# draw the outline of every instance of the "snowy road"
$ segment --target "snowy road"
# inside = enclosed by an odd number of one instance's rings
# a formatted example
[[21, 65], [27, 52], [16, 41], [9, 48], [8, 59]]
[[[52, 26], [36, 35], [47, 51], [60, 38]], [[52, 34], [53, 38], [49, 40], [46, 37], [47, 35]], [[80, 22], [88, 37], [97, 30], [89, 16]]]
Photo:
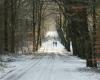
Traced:
[[9, 74], [9, 75], [2, 79], [3, 80], [100, 80], [100, 73], [97, 72], [92, 69], [88, 68], [85, 67], [85, 61], [80, 59], [79, 58], [66, 55], [67, 56], [55, 54], [51, 53], [53, 54], [49, 54], [44, 56], [39, 57], [37, 56], [34, 60], [33, 58], [33, 63], [26, 68], [22, 70], [19, 70], [15, 72]]

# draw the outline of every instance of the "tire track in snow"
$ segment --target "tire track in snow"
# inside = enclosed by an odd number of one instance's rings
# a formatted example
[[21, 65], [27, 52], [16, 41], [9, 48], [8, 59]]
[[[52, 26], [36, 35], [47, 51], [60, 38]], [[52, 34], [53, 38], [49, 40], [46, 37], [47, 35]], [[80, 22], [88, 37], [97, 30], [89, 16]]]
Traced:
[[[0, 80], [18, 80], [18, 78], [20, 78], [22, 76], [29, 70], [33, 67], [35, 67], [38, 63], [39, 65], [39, 62], [43, 61], [41, 60], [45, 58], [42, 57], [42, 58], [36, 59], [34, 59], [31, 63], [27, 65], [23, 68], [18, 70], [16, 70], [9, 74], [5, 77], [2, 79]], [[29, 67], [29, 65], [30, 65], [30, 66]]]
[[[63, 67], [61, 69], [62, 64], [63, 60], [62, 62], [63, 58], [63, 55], [59, 55], [57, 54], [56, 53], [55, 58], [54, 64], [52, 70], [51, 79], [49, 80], [67, 80], [63, 78], [65, 74], [64, 75], [64, 71], [62, 74], [63, 69], [62, 71]], [[63, 76], [63, 77], [62, 78], [62, 76]]]
[[56, 56], [55, 55], [53, 56], [52, 54], [52, 63], [51, 68], [48, 73], [48, 79], [45, 80], [52, 80], [52, 75], [53, 77], [52, 73], [53, 75], [54, 65]]
[[[38, 75], [36, 79], [33, 80], [45, 80], [45, 77], [47, 77], [48, 72], [47, 74], [48, 68], [50, 66], [50, 62], [51, 62], [50, 56], [47, 56], [47, 58], [45, 58], [46, 63], [45, 64], [43, 67], [43, 70], [42, 68], [39, 74], [39, 77]], [[43, 61], [42, 65], [44, 63]], [[47, 80], [49, 80], [48, 78]]]
[[56, 80], [55, 77], [55, 70], [57, 65], [56, 64], [57, 60], [58, 62], [58, 55], [56, 54], [54, 58], [54, 60], [52, 70], [51, 76], [50, 80]]
[[43, 74], [43, 70], [44, 72], [47, 66], [48, 61], [46, 60], [48, 60], [48, 56], [44, 56], [43, 59], [44, 60], [41, 60], [39, 64], [34, 67], [32, 67], [29, 71], [28, 69], [27, 73], [22, 76], [18, 79], [15, 80], [38, 80], [39, 77], [41, 77], [39, 76]]
[[[47, 71], [46, 70], [44, 76], [42, 80], [51, 80], [52, 71], [54, 62], [54, 57], [56, 56], [50, 55], [50, 64], [49, 62], [50, 66], [49, 64]], [[46, 77], [45, 75], [46, 73]]]

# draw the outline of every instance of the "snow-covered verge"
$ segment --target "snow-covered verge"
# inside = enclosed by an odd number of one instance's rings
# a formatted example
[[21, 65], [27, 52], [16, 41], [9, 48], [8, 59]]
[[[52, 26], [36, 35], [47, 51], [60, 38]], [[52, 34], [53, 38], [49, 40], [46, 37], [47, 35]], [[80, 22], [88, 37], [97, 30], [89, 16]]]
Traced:
[[[25, 68], [26, 67], [30, 64], [32, 63], [32, 59], [35, 57], [32, 55], [23, 55], [15, 57], [9, 56], [5, 55], [7, 56], [3, 56], [1, 57], [0, 68], [0, 79], [4, 77], [8, 74], [14, 71]], [[24, 65], [24, 66], [23, 67], [23, 65]]]

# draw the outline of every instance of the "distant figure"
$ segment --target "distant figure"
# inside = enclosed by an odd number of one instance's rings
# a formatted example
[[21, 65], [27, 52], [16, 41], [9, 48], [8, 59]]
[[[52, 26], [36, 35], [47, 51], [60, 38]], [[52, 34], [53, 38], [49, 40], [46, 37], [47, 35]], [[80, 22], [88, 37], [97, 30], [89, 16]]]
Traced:
[[54, 41], [56, 39], [54, 35]]
[[57, 46], [57, 42], [55, 41], [53, 41], [53, 46]]
[[53, 40], [53, 45], [54, 47], [55, 43]]
[[55, 46], [57, 46], [57, 42], [55, 42]]

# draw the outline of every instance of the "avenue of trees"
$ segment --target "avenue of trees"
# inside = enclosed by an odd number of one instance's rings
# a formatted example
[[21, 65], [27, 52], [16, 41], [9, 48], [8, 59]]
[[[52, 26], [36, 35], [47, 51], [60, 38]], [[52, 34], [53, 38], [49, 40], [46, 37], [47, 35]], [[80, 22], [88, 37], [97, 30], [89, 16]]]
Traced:
[[[66, 0], [68, 1], [62, 0], [55, 0], [59, 6], [61, 13], [62, 11], [63, 16], [62, 18], [60, 13], [59, 18], [59, 20], [57, 20], [60, 28], [62, 30], [59, 30], [60, 34], [62, 33], [66, 35], [63, 37], [60, 35], [63, 41], [61, 42], [65, 42], [62, 44], [65, 44], [66, 47], [69, 51], [69, 47], [70, 41], [72, 41], [73, 51], [74, 53], [73, 54], [82, 58], [83, 58], [87, 60], [87, 66], [90, 67], [97, 67], [97, 56], [98, 58], [96, 51], [96, 46], [97, 42], [96, 44], [97, 27], [99, 27], [99, 25], [97, 25], [97, 19], [96, 19], [98, 16], [98, 20], [100, 15], [97, 15], [98, 12], [97, 11], [99, 10], [99, 6], [98, 6], [100, 2], [98, 1], [100, 0], [83, 0], [85, 1], [81, 0]], [[99, 34], [98, 38], [100, 36]], [[68, 43], [65, 43], [66, 42]]]
[[72, 41], [72, 43], [74, 55], [78, 56], [87, 60], [87, 66], [90, 67], [97, 67], [96, 54], [95, 43], [96, 39], [95, 34], [96, 36], [96, 29], [97, 25], [96, 18], [99, 20], [99, 11], [98, 11], [98, 15], [96, 16], [96, 7], [98, 7], [98, 9], [99, 10], [99, 0], [1, 0], [0, 3], [0, 54], [16, 54], [20, 53], [20, 50], [23, 53], [31, 53], [37, 50], [38, 50], [39, 46], [41, 46], [41, 41], [43, 37], [44, 33], [43, 22], [45, 12], [45, 8], [46, 8], [45, 2], [50, 1], [57, 3], [58, 7], [59, 15], [57, 19], [57, 27], [59, 34], [60, 37], [61, 35], [62, 42], [68, 51], [70, 51], [69, 46], [70, 48], [70, 41]]
[[61, 28], [60, 32], [62, 33], [62, 30], [64, 35], [65, 35], [65, 40], [64, 38], [63, 41], [65, 45], [65, 41], [66, 39], [67, 45], [68, 46], [66, 46], [69, 51], [69, 44], [71, 40], [72, 42], [72, 43], [74, 55], [76, 55], [87, 60], [87, 66], [92, 67], [97, 67], [96, 54], [96, 46], [95, 48], [96, 42], [96, 29], [97, 25], [96, 18], [97, 17], [96, 14], [96, 8], [97, 6], [95, 5], [98, 5], [97, 2], [100, 3], [96, 0], [83, 0], [85, 1], [79, 0], [66, 0], [68, 1], [62, 0], [55, 0], [59, 6], [59, 7], [62, 12], [64, 18], [59, 18], [59, 22], [58, 23]]

